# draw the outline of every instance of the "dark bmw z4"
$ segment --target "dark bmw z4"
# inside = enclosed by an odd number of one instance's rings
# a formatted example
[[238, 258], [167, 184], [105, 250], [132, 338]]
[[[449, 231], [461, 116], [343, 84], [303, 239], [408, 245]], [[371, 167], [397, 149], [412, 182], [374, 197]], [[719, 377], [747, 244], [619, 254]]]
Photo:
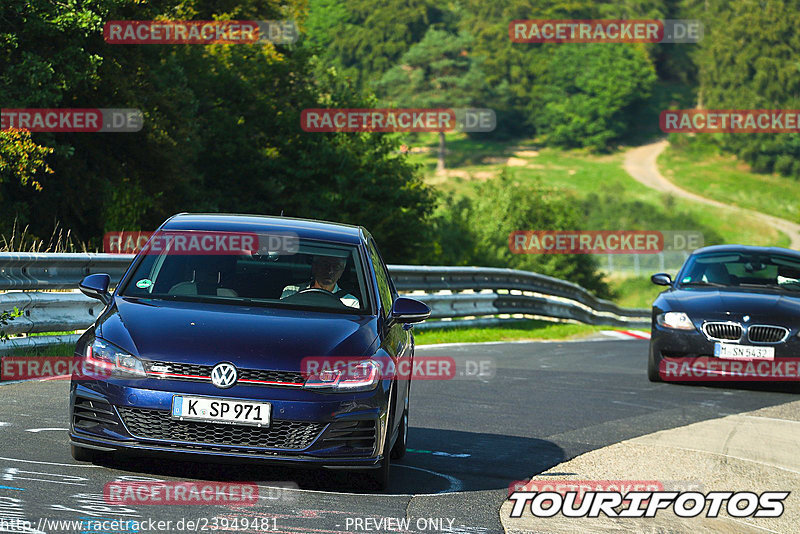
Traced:
[[648, 363], [648, 378], [652, 381], [660, 381], [659, 366], [661, 360], [702, 357], [753, 361], [800, 357], [800, 253], [789, 249], [728, 245], [702, 247], [689, 256], [673, 282], [668, 274], [660, 273], [652, 276], [653, 283], [669, 287], [656, 298], [653, 305], [650, 348]]
[[410, 366], [415, 346], [410, 324], [425, 320], [431, 311], [424, 303], [398, 295], [373, 238], [361, 227], [289, 218], [236, 215], [179, 214], [166, 221], [134, 259], [112, 294], [108, 274], [91, 274], [82, 281], [80, 290], [106, 304], [94, 325], [81, 336], [74, 355], [83, 371], [72, 376], [70, 406], [70, 437], [73, 458], [84, 461], [119, 452], [205, 458], [212, 456], [331, 468], [366, 470], [381, 488], [387, 485], [390, 459], [404, 456], [407, 441], [410, 379], [385, 370]]

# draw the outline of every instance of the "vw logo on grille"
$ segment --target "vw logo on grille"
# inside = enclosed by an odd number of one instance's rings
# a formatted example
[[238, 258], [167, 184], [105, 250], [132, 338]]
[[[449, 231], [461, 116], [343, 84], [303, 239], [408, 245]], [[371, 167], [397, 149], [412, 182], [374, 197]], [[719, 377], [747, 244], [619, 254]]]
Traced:
[[219, 363], [213, 369], [211, 375], [212, 384], [219, 388], [228, 388], [232, 386], [236, 383], [238, 377], [236, 368], [231, 363]]

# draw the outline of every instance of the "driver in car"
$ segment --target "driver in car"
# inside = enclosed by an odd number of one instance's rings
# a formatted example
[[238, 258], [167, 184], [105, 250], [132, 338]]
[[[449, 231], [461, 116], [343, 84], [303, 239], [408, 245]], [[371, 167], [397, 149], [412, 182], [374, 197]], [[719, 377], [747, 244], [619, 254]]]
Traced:
[[359, 301], [356, 297], [339, 287], [337, 282], [342, 275], [344, 271], [346, 263], [346, 259], [337, 257], [316, 255], [313, 260], [311, 268], [312, 272], [312, 280], [308, 282], [299, 285], [289, 285], [284, 288], [281, 295], [282, 299], [302, 291], [310, 289], [320, 289], [331, 293], [340, 299], [342, 303], [348, 306], [356, 308], [360, 306]]

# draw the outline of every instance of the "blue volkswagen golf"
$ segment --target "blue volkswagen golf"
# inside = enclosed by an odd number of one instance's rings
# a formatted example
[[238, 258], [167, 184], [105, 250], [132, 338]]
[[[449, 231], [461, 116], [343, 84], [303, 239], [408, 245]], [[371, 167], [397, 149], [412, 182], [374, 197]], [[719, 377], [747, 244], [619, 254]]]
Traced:
[[89, 462], [102, 455], [124, 452], [204, 458], [212, 456], [339, 469], [365, 469], [382, 489], [388, 482], [390, 459], [403, 457], [406, 448], [411, 377], [386, 371], [410, 364], [415, 353], [411, 324], [425, 320], [431, 311], [424, 303], [398, 295], [372, 236], [362, 227], [299, 219], [244, 215], [178, 214], [165, 222], [136, 256], [112, 294], [108, 274], [90, 274], [80, 284], [82, 292], [105, 303], [105, 309], [77, 343], [75, 357], [83, 371], [72, 376], [70, 402], [70, 438], [73, 458]]

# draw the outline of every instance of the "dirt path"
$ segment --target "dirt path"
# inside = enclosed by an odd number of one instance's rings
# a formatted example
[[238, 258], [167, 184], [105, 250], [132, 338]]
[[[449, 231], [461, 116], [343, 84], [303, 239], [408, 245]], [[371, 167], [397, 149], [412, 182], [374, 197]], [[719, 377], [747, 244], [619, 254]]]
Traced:
[[679, 197], [717, 207], [734, 208], [747, 215], [758, 219], [790, 237], [791, 248], [800, 250], [800, 224], [749, 209], [734, 206], [698, 195], [683, 189], [666, 179], [659, 171], [657, 165], [657, 157], [668, 145], [668, 141], [664, 140], [658, 142], [630, 149], [625, 155], [624, 168], [632, 177], [644, 185], [656, 190], [669, 193]]

